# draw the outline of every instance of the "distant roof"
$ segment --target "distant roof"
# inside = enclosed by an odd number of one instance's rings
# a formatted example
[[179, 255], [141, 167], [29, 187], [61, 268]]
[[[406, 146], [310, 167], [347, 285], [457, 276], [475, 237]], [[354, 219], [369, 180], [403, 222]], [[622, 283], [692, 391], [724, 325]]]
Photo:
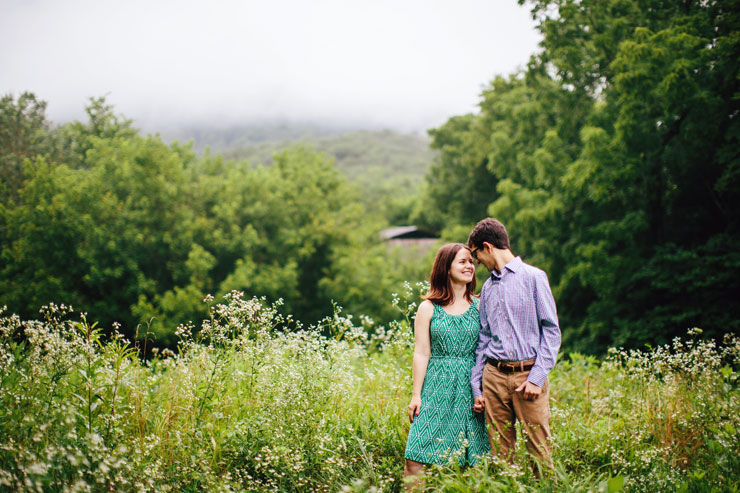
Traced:
[[438, 236], [428, 231], [422, 230], [414, 226], [401, 226], [386, 229], [381, 231], [380, 234], [381, 238], [385, 240], [404, 239], [437, 239]]

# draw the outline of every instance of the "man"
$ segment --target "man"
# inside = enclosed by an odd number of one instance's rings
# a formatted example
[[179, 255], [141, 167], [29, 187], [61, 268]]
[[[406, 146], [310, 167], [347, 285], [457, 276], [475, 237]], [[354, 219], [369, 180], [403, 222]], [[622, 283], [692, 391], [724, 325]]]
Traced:
[[545, 272], [525, 263], [511, 253], [508, 235], [503, 224], [496, 219], [486, 218], [479, 222], [470, 234], [468, 244], [475, 259], [492, 273], [483, 286], [479, 306], [481, 327], [476, 354], [476, 363], [470, 376], [476, 412], [485, 411], [491, 449], [505, 460], [512, 462], [516, 438], [515, 420], [522, 422], [526, 433], [528, 450], [546, 467], [551, 467], [549, 392], [548, 374], [554, 367], [561, 340], [555, 304]]

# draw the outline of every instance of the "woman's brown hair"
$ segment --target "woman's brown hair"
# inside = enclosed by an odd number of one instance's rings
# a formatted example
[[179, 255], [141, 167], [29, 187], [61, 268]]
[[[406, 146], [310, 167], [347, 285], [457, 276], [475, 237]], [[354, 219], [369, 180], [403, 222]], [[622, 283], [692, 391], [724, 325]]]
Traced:
[[[454, 298], [449, 272], [452, 263], [458, 252], [462, 249], [470, 250], [466, 245], [459, 243], [453, 243], [442, 246], [437, 252], [430, 277], [430, 289], [428, 294], [422, 298], [433, 303], [445, 306], [453, 302]], [[472, 303], [476, 284], [475, 275], [472, 280], [466, 286], [465, 296], [468, 301]]]

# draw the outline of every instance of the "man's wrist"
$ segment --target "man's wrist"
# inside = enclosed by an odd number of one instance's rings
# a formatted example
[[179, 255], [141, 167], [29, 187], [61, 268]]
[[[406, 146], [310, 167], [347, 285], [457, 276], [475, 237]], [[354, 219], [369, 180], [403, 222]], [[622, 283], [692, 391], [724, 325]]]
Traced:
[[547, 378], [547, 374], [534, 374], [534, 376], [531, 372], [526, 381], [540, 388], [542, 388]]

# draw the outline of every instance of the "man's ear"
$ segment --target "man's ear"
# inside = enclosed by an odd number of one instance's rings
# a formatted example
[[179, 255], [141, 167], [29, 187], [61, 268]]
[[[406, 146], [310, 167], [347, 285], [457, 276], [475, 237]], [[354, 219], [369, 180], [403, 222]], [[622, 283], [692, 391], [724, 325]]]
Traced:
[[490, 253], [491, 252], [492, 252], [494, 247], [493, 244], [484, 241], [482, 244], [483, 248], [484, 249]]

